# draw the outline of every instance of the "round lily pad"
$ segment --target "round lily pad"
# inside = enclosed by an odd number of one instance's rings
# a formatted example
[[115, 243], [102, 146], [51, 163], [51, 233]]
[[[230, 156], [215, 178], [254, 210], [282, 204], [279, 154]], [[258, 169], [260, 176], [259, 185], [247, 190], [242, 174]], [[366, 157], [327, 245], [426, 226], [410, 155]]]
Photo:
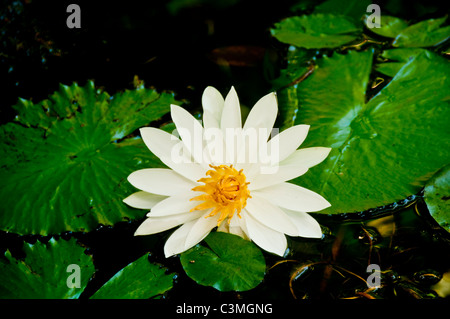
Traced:
[[266, 266], [264, 256], [258, 247], [251, 242], [243, 239], [236, 235], [220, 232], [211, 232], [205, 239], [205, 246], [199, 244], [182, 254], [180, 259], [183, 267], [187, 275], [199, 284], [213, 287], [220, 291], [244, 291], [249, 290], [257, 286], [262, 280], [265, 274]]
[[[393, 203], [418, 193], [434, 173], [449, 163], [449, 129], [448, 120], [450, 113], [448, 98], [450, 63], [442, 57], [427, 50], [422, 50], [399, 69], [391, 81], [372, 97], [367, 94], [374, 56], [374, 50], [366, 51], [350, 51], [344, 55], [335, 53], [330, 57], [325, 56], [317, 60], [317, 67], [309, 77], [299, 84], [294, 95], [289, 95], [294, 102], [289, 104], [297, 113], [293, 124], [310, 124], [311, 128], [302, 147], [331, 146], [332, 150], [326, 160], [292, 182], [321, 194], [333, 205], [319, 213], [336, 214], [363, 211]], [[283, 99], [283, 103], [288, 103], [290, 99]]]
[[82, 88], [75, 83], [70, 86], [61, 85], [60, 90], [39, 103], [21, 99], [15, 107], [18, 114], [15, 120], [0, 127], [0, 229], [20, 234], [55, 234], [67, 231], [91, 231], [100, 224], [111, 225], [120, 221], [142, 217], [142, 211], [128, 207], [121, 201], [135, 189], [126, 182], [126, 177], [133, 171], [147, 167], [163, 167], [162, 163], [147, 149], [141, 139], [130, 136], [135, 130], [156, 120], [169, 111], [170, 104], [174, 102], [173, 94], [159, 93], [152, 89], [127, 90], [112, 96], [101, 90], [96, 89], [93, 82], [89, 82]]

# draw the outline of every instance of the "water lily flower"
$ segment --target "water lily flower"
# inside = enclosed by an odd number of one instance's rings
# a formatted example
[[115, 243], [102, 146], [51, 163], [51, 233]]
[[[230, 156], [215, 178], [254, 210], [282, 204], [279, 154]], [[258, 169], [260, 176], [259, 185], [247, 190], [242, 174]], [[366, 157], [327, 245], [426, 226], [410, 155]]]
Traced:
[[136, 208], [150, 210], [145, 221], [136, 230], [135, 235], [148, 235], [165, 231], [180, 225], [170, 236], [165, 244], [164, 251], [166, 257], [184, 252], [204, 239], [213, 229], [238, 235], [253, 242], [266, 251], [282, 256], [287, 248], [286, 235], [318, 238], [322, 236], [321, 226], [307, 213], [323, 210], [331, 204], [320, 195], [310, 190], [287, 182], [307, 172], [309, 168], [320, 163], [328, 156], [330, 149], [325, 147], [298, 148], [307, 136], [309, 125], [295, 125], [273, 136], [273, 129], [278, 110], [276, 94], [271, 93], [261, 98], [251, 110], [243, 126], [239, 101], [235, 89], [231, 88], [225, 99], [214, 87], [207, 87], [202, 95], [203, 115], [203, 124], [183, 108], [171, 104], [171, 117], [177, 129], [177, 134], [171, 134], [159, 129], [150, 127], [141, 128], [140, 133], [146, 145], [168, 168], [153, 168], [137, 170], [128, 176], [128, 181], [135, 187], [140, 190], [124, 199], [124, 203]]

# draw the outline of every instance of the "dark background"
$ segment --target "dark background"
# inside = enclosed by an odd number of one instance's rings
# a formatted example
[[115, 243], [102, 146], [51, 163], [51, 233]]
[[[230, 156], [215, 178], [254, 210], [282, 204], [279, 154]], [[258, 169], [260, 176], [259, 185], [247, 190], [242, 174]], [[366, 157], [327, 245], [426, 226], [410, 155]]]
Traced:
[[[277, 74], [270, 74], [268, 65], [282, 66], [284, 46], [270, 36], [270, 28], [281, 19], [297, 14], [290, 9], [294, 6], [310, 13], [319, 1], [278, 0], [274, 1], [236, 0], [214, 1], [210, 0], [134, 1], [113, 2], [101, 0], [91, 1], [81, 0], [45, 1], [20, 0], [3, 2], [0, 6], [0, 73], [2, 97], [0, 107], [0, 123], [4, 123], [14, 118], [15, 114], [11, 107], [19, 97], [39, 102], [58, 89], [59, 82], [68, 85], [75, 81], [82, 85], [88, 80], [94, 80], [96, 85], [105, 88], [112, 96], [117, 90], [132, 89], [135, 74], [149, 86], [153, 86], [160, 90], [172, 90], [178, 94], [177, 99], [185, 99], [197, 104], [204, 88], [209, 85], [216, 86], [224, 95], [234, 84], [243, 103], [251, 106], [263, 94], [270, 90], [268, 78]], [[441, 16], [447, 11], [441, 1], [418, 1], [394, 0], [390, 1], [376, 1], [380, 6], [383, 14], [392, 14], [412, 21], [432, 16]], [[70, 29], [66, 26], [67, 6], [73, 2], [81, 7], [81, 29]], [[231, 46], [239, 46], [234, 49], [216, 51]]]

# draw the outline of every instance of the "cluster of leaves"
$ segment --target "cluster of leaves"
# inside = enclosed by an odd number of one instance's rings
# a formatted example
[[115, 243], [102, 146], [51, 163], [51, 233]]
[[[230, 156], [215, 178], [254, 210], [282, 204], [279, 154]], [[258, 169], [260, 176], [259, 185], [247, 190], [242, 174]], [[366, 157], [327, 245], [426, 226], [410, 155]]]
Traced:
[[[273, 83], [277, 91], [282, 111], [279, 123], [282, 128], [305, 123], [311, 124], [311, 130], [303, 146], [325, 146], [334, 148], [328, 158], [308, 174], [294, 181], [325, 196], [333, 205], [322, 213], [335, 214], [364, 211], [398, 201], [418, 193], [435, 174], [450, 162], [448, 137], [450, 133], [447, 120], [450, 115], [448, 92], [450, 85], [447, 74], [450, 70], [448, 61], [441, 55], [445, 53], [445, 47], [439, 46], [450, 37], [450, 26], [442, 26], [447, 18], [425, 20], [411, 25], [402, 19], [381, 15], [381, 28], [363, 28], [365, 6], [360, 5], [359, 11], [346, 12], [344, 8], [338, 8], [339, 1], [330, 0], [317, 7], [312, 14], [288, 18], [275, 25], [272, 34], [280, 41], [291, 45], [287, 52], [287, 67]], [[317, 49], [338, 49], [336, 53], [322, 54]], [[449, 218], [448, 211], [442, 210], [440, 223]]]
[[[381, 28], [368, 30], [361, 21], [366, 8], [365, 1], [355, 2], [353, 7], [339, 8], [340, 1], [330, 0], [318, 6], [311, 14], [292, 17], [275, 24], [271, 34], [278, 40], [289, 45], [286, 56], [287, 66], [272, 84], [278, 94], [280, 113], [279, 124], [282, 129], [298, 124], [311, 124], [311, 131], [302, 147], [321, 146], [334, 148], [327, 160], [294, 182], [320, 193], [334, 205], [322, 213], [335, 214], [363, 211], [396, 202], [417, 193], [425, 186], [425, 198], [432, 214], [440, 225], [449, 231], [448, 194], [449, 133], [448, 120], [450, 113], [448, 94], [450, 67], [439, 44], [448, 39], [450, 28], [443, 25], [445, 18], [422, 21], [411, 25], [399, 18], [382, 16]], [[89, 232], [99, 225], [114, 225], [121, 221], [142, 218], [142, 211], [127, 207], [121, 200], [134, 191], [125, 178], [132, 172], [142, 168], [164, 166], [133, 133], [140, 127], [149, 125], [167, 113], [171, 103], [176, 103], [173, 94], [142, 88], [122, 92], [111, 96], [89, 82], [83, 87], [61, 85], [60, 90], [39, 103], [21, 99], [15, 107], [18, 115], [15, 120], [0, 127], [0, 200], [1, 204], [0, 230], [21, 234], [55, 235], [68, 231]], [[73, 238], [69, 240], [52, 238], [47, 243], [24, 244], [25, 258], [15, 258], [8, 249], [0, 262], [0, 298], [78, 298], [95, 272], [93, 260]], [[262, 252], [252, 243], [230, 234], [212, 233], [203, 242], [181, 255], [180, 261], [187, 275], [201, 285], [211, 286], [221, 291], [245, 291], [256, 287], [264, 278], [266, 266]], [[151, 298], [172, 288], [174, 277], [144, 255], [121, 270], [93, 294], [91, 298]], [[83, 271], [81, 289], [74, 289], [67, 281], [67, 266], [76, 263]], [[381, 89], [372, 84], [372, 80], [380, 74], [384, 83]]]
[[[92, 257], [86, 254], [84, 248], [77, 244], [75, 237], [68, 240], [52, 238], [46, 243], [38, 241], [34, 244], [25, 244], [23, 248], [26, 255], [23, 259], [13, 257], [8, 249], [5, 254], [6, 260], [0, 260], [0, 268], [2, 272], [0, 286], [0, 298], [31, 299], [69, 299], [78, 298], [85, 289], [95, 271]], [[98, 290], [92, 295], [91, 299], [116, 299], [149, 298], [159, 295], [173, 287], [173, 274], [167, 274], [165, 270], [158, 265], [149, 262], [146, 254], [118, 272], [111, 278]]]

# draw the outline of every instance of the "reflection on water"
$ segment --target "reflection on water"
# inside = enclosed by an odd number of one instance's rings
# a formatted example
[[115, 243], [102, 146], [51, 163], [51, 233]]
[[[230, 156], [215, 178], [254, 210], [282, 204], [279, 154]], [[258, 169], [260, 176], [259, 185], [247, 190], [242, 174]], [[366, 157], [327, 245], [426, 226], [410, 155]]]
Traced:
[[[344, 298], [348, 299], [365, 298], [373, 299], [380, 298], [428, 298], [447, 297], [450, 293], [450, 239], [430, 219], [422, 198], [418, 196], [399, 209], [395, 204], [393, 210], [380, 213], [375, 218], [361, 218], [361, 214], [349, 214], [335, 218], [328, 216], [315, 216], [323, 226], [325, 235], [321, 240], [290, 238], [290, 250], [286, 261], [268, 260], [269, 269], [266, 279], [266, 290], [281, 291], [276, 285], [285, 287], [284, 297], [297, 298]], [[369, 281], [371, 274], [379, 278], [380, 285], [373, 287]], [[367, 272], [367, 267], [372, 264], [379, 268], [378, 273]]]

